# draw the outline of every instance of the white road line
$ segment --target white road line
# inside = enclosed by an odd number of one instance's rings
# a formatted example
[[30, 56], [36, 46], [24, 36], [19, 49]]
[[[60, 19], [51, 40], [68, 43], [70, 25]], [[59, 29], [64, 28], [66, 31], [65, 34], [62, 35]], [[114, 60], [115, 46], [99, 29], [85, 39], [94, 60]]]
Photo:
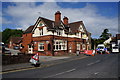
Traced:
[[96, 72], [94, 74], [96, 75], [100, 72]]
[[77, 69], [72, 69], [70, 70], [58, 73], [54, 75], [48, 76], [47, 78], [53, 77], [59, 75], [66, 73], [68, 73], [76, 70]]
[[93, 64], [95, 63], [89, 63], [88, 66]]
[[100, 62], [100, 60], [97, 60], [96, 63]]
[[97, 63], [101, 61], [99, 60], [96, 61], [88, 64], [87, 65], [89, 66]]

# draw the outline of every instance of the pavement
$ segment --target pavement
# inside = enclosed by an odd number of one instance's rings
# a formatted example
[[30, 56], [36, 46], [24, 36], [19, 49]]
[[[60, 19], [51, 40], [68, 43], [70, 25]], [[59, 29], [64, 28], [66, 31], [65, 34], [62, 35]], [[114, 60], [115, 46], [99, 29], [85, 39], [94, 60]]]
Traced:
[[[80, 59], [84, 58], [88, 57], [88, 56], [81, 54], [78, 56], [73, 55], [75, 56], [71, 55], [73, 56], [40, 56], [39, 60], [40, 59], [41, 66], [40, 64], [41, 69], [42, 67], [46, 67], [51, 65], [58, 64], [68, 61], [75, 60], [73, 59], [77, 59], [80, 58], [78, 59], [82, 58]], [[29, 62], [27, 63], [21, 63], [17, 64], [5, 65], [2, 66], [2, 72], [6, 72], [16, 70], [29, 68], [33, 68], [34, 66], [30, 64], [32, 63]]]

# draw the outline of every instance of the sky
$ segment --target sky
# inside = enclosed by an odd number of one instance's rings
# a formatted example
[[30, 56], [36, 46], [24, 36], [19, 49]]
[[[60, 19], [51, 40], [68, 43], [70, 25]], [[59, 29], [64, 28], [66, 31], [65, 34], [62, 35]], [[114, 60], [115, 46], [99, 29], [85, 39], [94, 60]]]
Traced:
[[0, 17], [2, 17], [2, 30], [7, 29], [5, 28], [18, 29], [23, 29], [23, 30], [27, 29], [30, 25], [34, 25], [36, 21], [39, 16], [44, 17], [51, 20], [54, 20], [54, 15], [56, 11], [60, 11], [62, 16], [61, 17], [62, 20], [64, 16], [65, 16], [69, 18], [69, 23], [79, 21], [83, 21], [86, 28], [89, 32], [91, 32], [93, 38], [97, 38], [100, 36], [104, 29], [109, 29], [110, 33], [112, 33], [114, 35], [118, 33], [118, 3], [116, 2], [2, 2], [2, 15], [0, 12]]

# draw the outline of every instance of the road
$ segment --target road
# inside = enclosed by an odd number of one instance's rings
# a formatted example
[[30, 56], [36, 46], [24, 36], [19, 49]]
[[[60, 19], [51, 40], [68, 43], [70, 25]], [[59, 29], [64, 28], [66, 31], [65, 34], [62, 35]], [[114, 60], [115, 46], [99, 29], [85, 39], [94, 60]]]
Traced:
[[3, 78], [117, 78], [118, 76], [118, 54], [103, 54], [105, 55], [100, 55], [92, 56], [82, 59], [73, 60], [71, 61], [65, 62], [58, 64], [53, 65], [48, 67], [43, 68], [39, 68], [27, 70], [19, 71], [3, 74]]

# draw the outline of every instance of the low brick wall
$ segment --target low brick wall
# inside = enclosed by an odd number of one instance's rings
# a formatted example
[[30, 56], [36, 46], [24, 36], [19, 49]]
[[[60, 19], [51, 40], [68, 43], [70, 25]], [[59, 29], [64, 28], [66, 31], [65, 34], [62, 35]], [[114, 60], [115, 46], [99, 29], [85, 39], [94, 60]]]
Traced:
[[24, 63], [29, 62], [30, 58], [34, 55], [32, 54], [26, 54], [12, 55], [4, 55], [6, 54], [2, 55], [2, 65], [16, 64], [20, 63]]

